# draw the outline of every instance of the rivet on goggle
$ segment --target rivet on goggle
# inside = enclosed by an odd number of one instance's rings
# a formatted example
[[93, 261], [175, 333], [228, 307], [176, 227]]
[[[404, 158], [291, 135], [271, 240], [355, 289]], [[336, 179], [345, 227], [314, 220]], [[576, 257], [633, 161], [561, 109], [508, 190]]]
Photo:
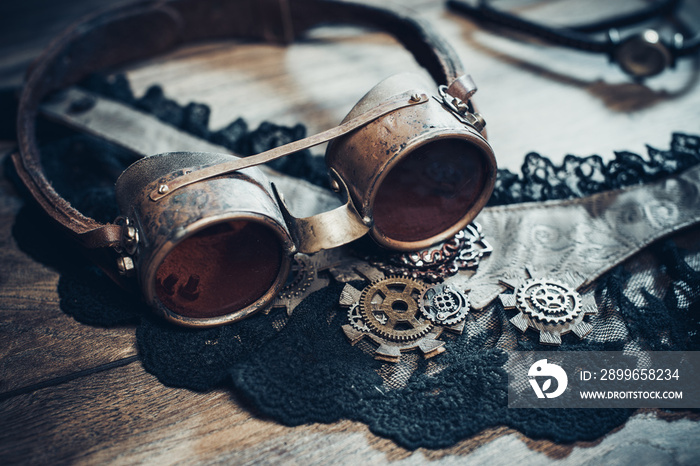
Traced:
[[120, 254], [125, 253], [128, 255], [133, 255], [136, 251], [139, 241], [139, 233], [131, 220], [124, 216], [118, 216], [115, 220], [115, 224], [121, 226], [121, 233], [119, 245], [114, 246], [115, 251]]
[[128, 256], [122, 256], [117, 259], [117, 267], [120, 275], [128, 276], [132, 274], [135, 268], [132, 258]]
[[335, 193], [339, 193], [341, 189], [340, 185], [337, 180], [333, 179], [331, 179], [330, 184], [331, 188]]
[[137, 232], [136, 230], [133, 226], [129, 225], [127, 226], [126, 226], [124, 234], [126, 239], [131, 242], [132, 242], [136, 241], [137, 237]]

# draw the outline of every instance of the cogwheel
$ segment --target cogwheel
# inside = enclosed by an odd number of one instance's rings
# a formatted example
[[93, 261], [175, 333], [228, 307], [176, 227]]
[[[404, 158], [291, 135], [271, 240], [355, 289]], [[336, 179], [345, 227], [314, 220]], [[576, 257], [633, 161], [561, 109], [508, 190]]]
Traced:
[[314, 278], [314, 267], [309, 259], [303, 255], [297, 254], [293, 260], [287, 282], [279, 293], [279, 297], [285, 299], [290, 299], [300, 295], [309, 288]]
[[418, 301], [426, 286], [419, 281], [404, 277], [392, 276], [371, 283], [363, 289], [359, 302], [360, 311], [364, 321], [371, 330], [382, 337], [395, 341], [409, 341], [417, 339], [429, 333], [433, 325], [429, 320], [423, 318], [419, 308]]
[[469, 302], [467, 296], [445, 284], [441, 284], [431, 287], [424, 291], [419, 300], [421, 312], [427, 318], [435, 324], [451, 326], [458, 323], [465, 319], [469, 311]]
[[563, 314], [568, 312], [572, 305], [572, 297], [563, 290], [549, 282], [547, 285], [534, 288], [530, 290], [530, 303], [539, 311], [546, 314]]
[[459, 231], [455, 236], [443, 242], [420, 251], [387, 255], [383, 257], [368, 257], [367, 260], [386, 274], [415, 278], [432, 283], [441, 281], [446, 277], [454, 275], [461, 269], [476, 269], [483, 258], [491, 253], [493, 249], [485, 239], [479, 224], [474, 221], [464, 229]]
[[551, 324], [562, 324], [573, 321], [581, 312], [580, 301], [576, 292], [567, 285], [557, 280], [529, 279], [520, 286], [516, 293], [519, 310], [527, 314], [535, 320]]
[[293, 261], [288, 279], [284, 286], [276, 298], [272, 302], [263, 312], [268, 314], [271, 309], [285, 309], [288, 315], [291, 315], [296, 307], [307, 297], [311, 294], [329, 285], [330, 279], [318, 273], [319, 270], [325, 270], [329, 264], [326, 256], [319, 254], [312, 257], [301, 254], [297, 254]]
[[348, 310], [348, 320], [350, 324], [356, 329], [361, 332], [370, 332], [369, 327], [365, 323], [359, 310], [358, 304], [353, 304]]
[[415, 350], [419, 350], [426, 359], [431, 358], [445, 352], [445, 343], [436, 338], [442, 333], [442, 327], [435, 327], [426, 335], [416, 340], [405, 342], [398, 342], [389, 340], [381, 337], [371, 332], [367, 332], [359, 331], [351, 325], [345, 324], [342, 328], [346, 336], [353, 345], [363, 339], [367, 339], [376, 345], [374, 353], [375, 359], [387, 362], [398, 363], [402, 353]]
[[484, 239], [482, 238], [477, 242], [467, 242], [465, 246], [458, 254], [454, 261], [457, 265], [459, 269], [473, 269], [478, 268], [479, 265], [484, 256], [488, 255], [493, 251], [493, 247]]
[[[594, 329], [590, 323], [583, 321], [586, 315], [597, 314], [597, 308], [593, 294], [582, 295], [574, 289], [576, 279], [565, 275], [564, 281], [546, 278], [538, 278], [518, 279], [500, 282], [515, 293], [501, 293], [498, 298], [505, 309], [514, 309], [519, 312], [508, 321], [523, 333], [530, 327], [539, 332], [540, 344], [547, 345], [560, 345], [562, 341], [562, 335], [572, 332], [577, 336], [582, 339]], [[527, 269], [528, 276], [533, 277], [532, 273]]]

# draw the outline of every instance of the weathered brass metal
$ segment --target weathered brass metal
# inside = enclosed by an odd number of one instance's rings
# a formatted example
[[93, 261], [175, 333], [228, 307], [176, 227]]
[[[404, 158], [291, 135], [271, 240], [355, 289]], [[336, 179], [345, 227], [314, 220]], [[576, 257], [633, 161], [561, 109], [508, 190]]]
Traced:
[[[380, 245], [397, 250], [418, 250], [452, 237], [469, 223], [485, 205], [492, 192], [496, 176], [496, 163], [492, 149], [486, 140], [474, 126], [467, 124], [440, 100], [431, 100], [425, 104], [401, 109], [374, 120], [361, 128], [330, 143], [326, 155], [326, 162], [348, 186], [350, 196], [359, 214], [371, 228], [370, 234]], [[407, 73], [390, 77], [377, 85], [355, 106], [346, 118], [351, 119], [377, 105], [391, 96], [417, 89], [424, 93], [435, 94], [433, 87], [417, 75]], [[468, 97], [477, 89], [469, 78], [452, 87], [460, 92], [455, 98]]]
[[[444, 240], [463, 228], [482, 208], [494, 187], [496, 164], [490, 147], [472, 121], [479, 119], [467, 101], [477, 88], [468, 77], [440, 91], [440, 98], [429, 99], [431, 86], [415, 75], [405, 74], [384, 80], [362, 99], [340, 126], [314, 136], [244, 159], [222, 154], [191, 152], [168, 153], [143, 159], [127, 169], [118, 180], [116, 190], [124, 226], [122, 242], [133, 262], [147, 302], [170, 320], [187, 326], [212, 326], [239, 320], [269, 305], [284, 285], [295, 252], [312, 253], [341, 246], [370, 232], [380, 245], [401, 250], [420, 249]], [[288, 211], [282, 195], [255, 166], [328, 140], [332, 140], [326, 155], [333, 188], [341, 195], [344, 205], [306, 218], [297, 218]]]
[[273, 184], [274, 191], [286, 222], [291, 231], [291, 234], [298, 251], [309, 254], [338, 247], [360, 238], [369, 231], [369, 227], [362, 221], [349, 196], [348, 189], [343, 180], [338, 178], [336, 173], [331, 169], [331, 176], [334, 180], [344, 203], [343, 205], [327, 212], [304, 218], [296, 218], [289, 211], [281, 195]]
[[188, 326], [212, 326], [237, 321], [262, 309], [272, 301], [283, 286], [287, 277], [295, 247], [266, 177], [258, 168], [249, 168], [226, 176], [207, 180], [182, 188], [158, 202], [151, 201], [148, 194], [161, 183], [161, 177], [176, 170], [183, 173], [195, 167], [229, 161], [233, 157], [220, 154], [181, 152], [149, 157], [138, 161], [127, 169], [117, 181], [116, 194], [120, 210], [138, 229], [140, 238], [135, 257], [138, 279], [147, 302], [167, 319]]
[[163, 181], [150, 194], [151, 200], [156, 201], [168, 195], [181, 187], [203, 180], [272, 161], [299, 151], [319, 145], [353, 131], [373, 120], [403, 107], [424, 103], [428, 101], [427, 95], [414, 92], [407, 92], [385, 100], [352, 119], [347, 119], [340, 125], [312, 136], [277, 147], [253, 156], [227, 161], [219, 164], [198, 168], [188, 173], [175, 172], [166, 176]]
[[[266, 8], [247, 8], [248, 3], [229, 0], [167, 0], [124, 5], [91, 16], [53, 41], [29, 72], [18, 106], [18, 140], [21, 150], [11, 156], [18, 176], [43, 210], [83, 246], [90, 249], [113, 248], [121, 255], [117, 267], [123, 275], [117, 276], [111, 254], [94, 254], [110, 276], [127, 288], [132, 286], [124, 277], [136, 273], [147, 302], [168, 319], [183, 325], [208, 326], [236, 321], [266, 306], [283, 286], [295, 250], [311, 252], [344, 244], [370, 231], [381, 244], [399, 249], [419, 248], [453, 235], [474, 216], [490, 193], [496, 168], [489, 147], [475, 128], [482, 124], [468, 101], [475, 88], [469, 79], [461, 77], [463, 68], [453, 49], [419, 19], [404, 11], [357, 2], [314, 0], [285, 3], [282, 24]], [[104, 99], [90, 98], [90, 109], [45, 102], [42, 110], [98, 134], [138, 127], [139, 131], [115, 141], [144, 154], [161, 153], [132, 165], [117, 182], [117, 196], [121, 214], [118, 222], [104, 224], [80, 212], [57, 192], [45, 172], [35, 136], [37, 112], [42, 101], [56, 90], [65, 89], [100, 69], [111, 69], [194, 42], [225, 39], [258, 40], [292, 40], [317, 26], [339, 23], [374, 27], [394, 35], [433, 78], [433, 86], [398, 86], [390, 79], [371, 92], [340, 127], [241, 161], [222, 154], [193, 152], [164, 153], [161, 137], [139, 142], [141, 114], [110, 113]], [[345, 197], [345, 206], [305, 210], [301, 218], [294, 218], [259, 169], [246, 168], [339, 137], [327, 158], [334, 188]], [[200, 150], [213, 147], [207, 141], [192, 147], [193, 138], [175, 134], [176, 150]], [[428, 213], [428, 218], [395, 215], [414, 203]], [[405, 191], [419, 198], [422, 187], [428, 188], [428, 204], [401, 199]], [[458, 101], [431, 99], [437, 86]], [[427, 178], [401, 183], [402, 172]], [[386, 148], [386, 154], [363, 151], [373, 146]], [[320, 200], [326, 197], [324, 191], [315, 189]], [[465, 150], [470, 156], [461, 156], [455, 149]], [[120, 126], [111, 124], [121, 114]], [[105, 117], [95, 120], [92, 110]], [[174, 134], [161, 128], [157, 134]], [[429, 225], [435, 232], [424, 234]]]
[[[129, 255], [147, 301], [167, 319], [186, 326], [210, 326], [237, 321], [269, 305], [284, 285], [294, 252], [312, 253], [341, 246], [370, 232], [381, 245], [401, 250], [420, 249], [454, 235], [479, 212], [490, 195], [495, 178], [495, 162], [491, 148], [479, 132], [480, 126], [469, 122], [478, 119], [467, 99], [477, 90], [470, 78], [462, 78], [430, 100], [431, 86], [415, 75], [404, 74], [385, 80], [366, 95], [338, 128], [244, 159], [222, 154], [191, 152], [176, 152], [146, 158], [129, 167], [117, 181], [117, 196], [123, 219], [122, 247]], [[328, 140], [332, 140], [326, 155], [332, 186], [345, 202], [340, 207], [305, 218], [296, 218], [287, 208], [282, 195], [255, 166]]]

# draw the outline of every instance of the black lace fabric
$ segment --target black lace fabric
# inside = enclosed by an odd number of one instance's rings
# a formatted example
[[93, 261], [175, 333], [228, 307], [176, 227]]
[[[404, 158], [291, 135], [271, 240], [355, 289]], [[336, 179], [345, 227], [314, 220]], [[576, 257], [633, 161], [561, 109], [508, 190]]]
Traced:
[[[635, 411], [627, 409], [508, 409], [506, 365], [515, 350], [542, 350], [535, 332], [520, 333], [507, 321], [512, 315], [497, 301], [468, 317], [463, 335], [445, 335], [446, 352], [429, 360], [414, 352], [404, 353], [397, 364], [374, 360], [372, 344], [362, 341], [353, 347], [340, 328], [348, 322], [347, 311], [338, 305], [343, 284], [336, 282], [306, 298], [289, 317], [279, 309], [224, 327], [203, 330], [183, 329], [153, 317], [137, 295], [127, 295], [87, 261], [79, 262], [67, 243], [47, 244], [49, 221], [33, 208], [24, 207], [13, 227], [18, 246], [61, 273], [58, 289], [62, 309], [79, 321], [98, 326], [137, 324], [138, 353], [145, 368], [166, 384], [200, 391], [225, 386], [249, 402], [255, 411], [288, 426], [351, 419], [367, 424], [375, 434], [390, 438], [406, 448], [445, 448], [495, 425], [511, 427], [534, 439], [550, 439], [561, 443], [597, 439], [624, 423]], [[694, 227], [652, 245], [599, 279], [589, 292], [594, 294], [600, 313], [589, 318], [594, 330], [584, 341], [567, 333], [559, 351], [626, 350], [700, 350], [700, 228]], [[490, 205], [575, 197], [661, 178], [700, 162], [700, 137], [674, 133], [668, 150], [649, 149], [646, 157], [624, 152], [606, 164], [599, 156], [583, 157], [568, 156], [560, 167], [534, 152], [526, 156], [521, 175], [501, 170]], [[113, 184], [117, 176], [134, 159], [134, 155], [92, 137], [48, 131], [42, 157], [56, 189], [85, 213], [107, 222], [117, 215]], [[136, 100], [123, 77], [93, 78], [85, 84], [91, 90], [145, 110], [173, 125], [243, 154], [253, 154], [304, 136], [304, 127], [286, 128], [267, 123], [251, 131], [241, 119], [218, 131], [208, 129], [208, 107], [196, 103], [182, 106], [166, 98], [158, 86]], [[322, 185], [326, 178], [321, 158], [306, 152], [279, 162], [277, 169]]]

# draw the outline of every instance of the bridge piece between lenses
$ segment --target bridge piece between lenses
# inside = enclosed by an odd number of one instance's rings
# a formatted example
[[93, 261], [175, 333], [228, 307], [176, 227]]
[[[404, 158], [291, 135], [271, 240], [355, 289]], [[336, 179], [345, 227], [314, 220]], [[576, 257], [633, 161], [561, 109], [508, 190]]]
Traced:
[[409, 91], [402, 94], [394, 96], [360, 115], [344, 122], [338, 126], [312, 136], [248, 157], [193, 169], [185, 173], [177, 171], [163, 177], [158, 185], [150, 194], [151, 200], [157, 201], [169, 195], [173, 192], [183, 187], [197, 182], [266, 163], [302, 150], [316, 146], [347, 134], [389, 113], [405, 107], [427, 103], [428, 95], [414, 91]]
[[333, 182], [337, 183], [338, 193], [345, 204], [332, 210], [304, 218], [296, 218], [290, 212], [282, 196], [273, 182], [272, 187], [280, 208], [298, 251], [307, 254], [311, 254], [324, 250], [335, 248], [351, 242], [364, 236], [370, 229], [371, 223], [370, 219], [362, 219], [358, 213], [350, 197], [347, 186], [342, 178], [331, 167], [330, 172]]

